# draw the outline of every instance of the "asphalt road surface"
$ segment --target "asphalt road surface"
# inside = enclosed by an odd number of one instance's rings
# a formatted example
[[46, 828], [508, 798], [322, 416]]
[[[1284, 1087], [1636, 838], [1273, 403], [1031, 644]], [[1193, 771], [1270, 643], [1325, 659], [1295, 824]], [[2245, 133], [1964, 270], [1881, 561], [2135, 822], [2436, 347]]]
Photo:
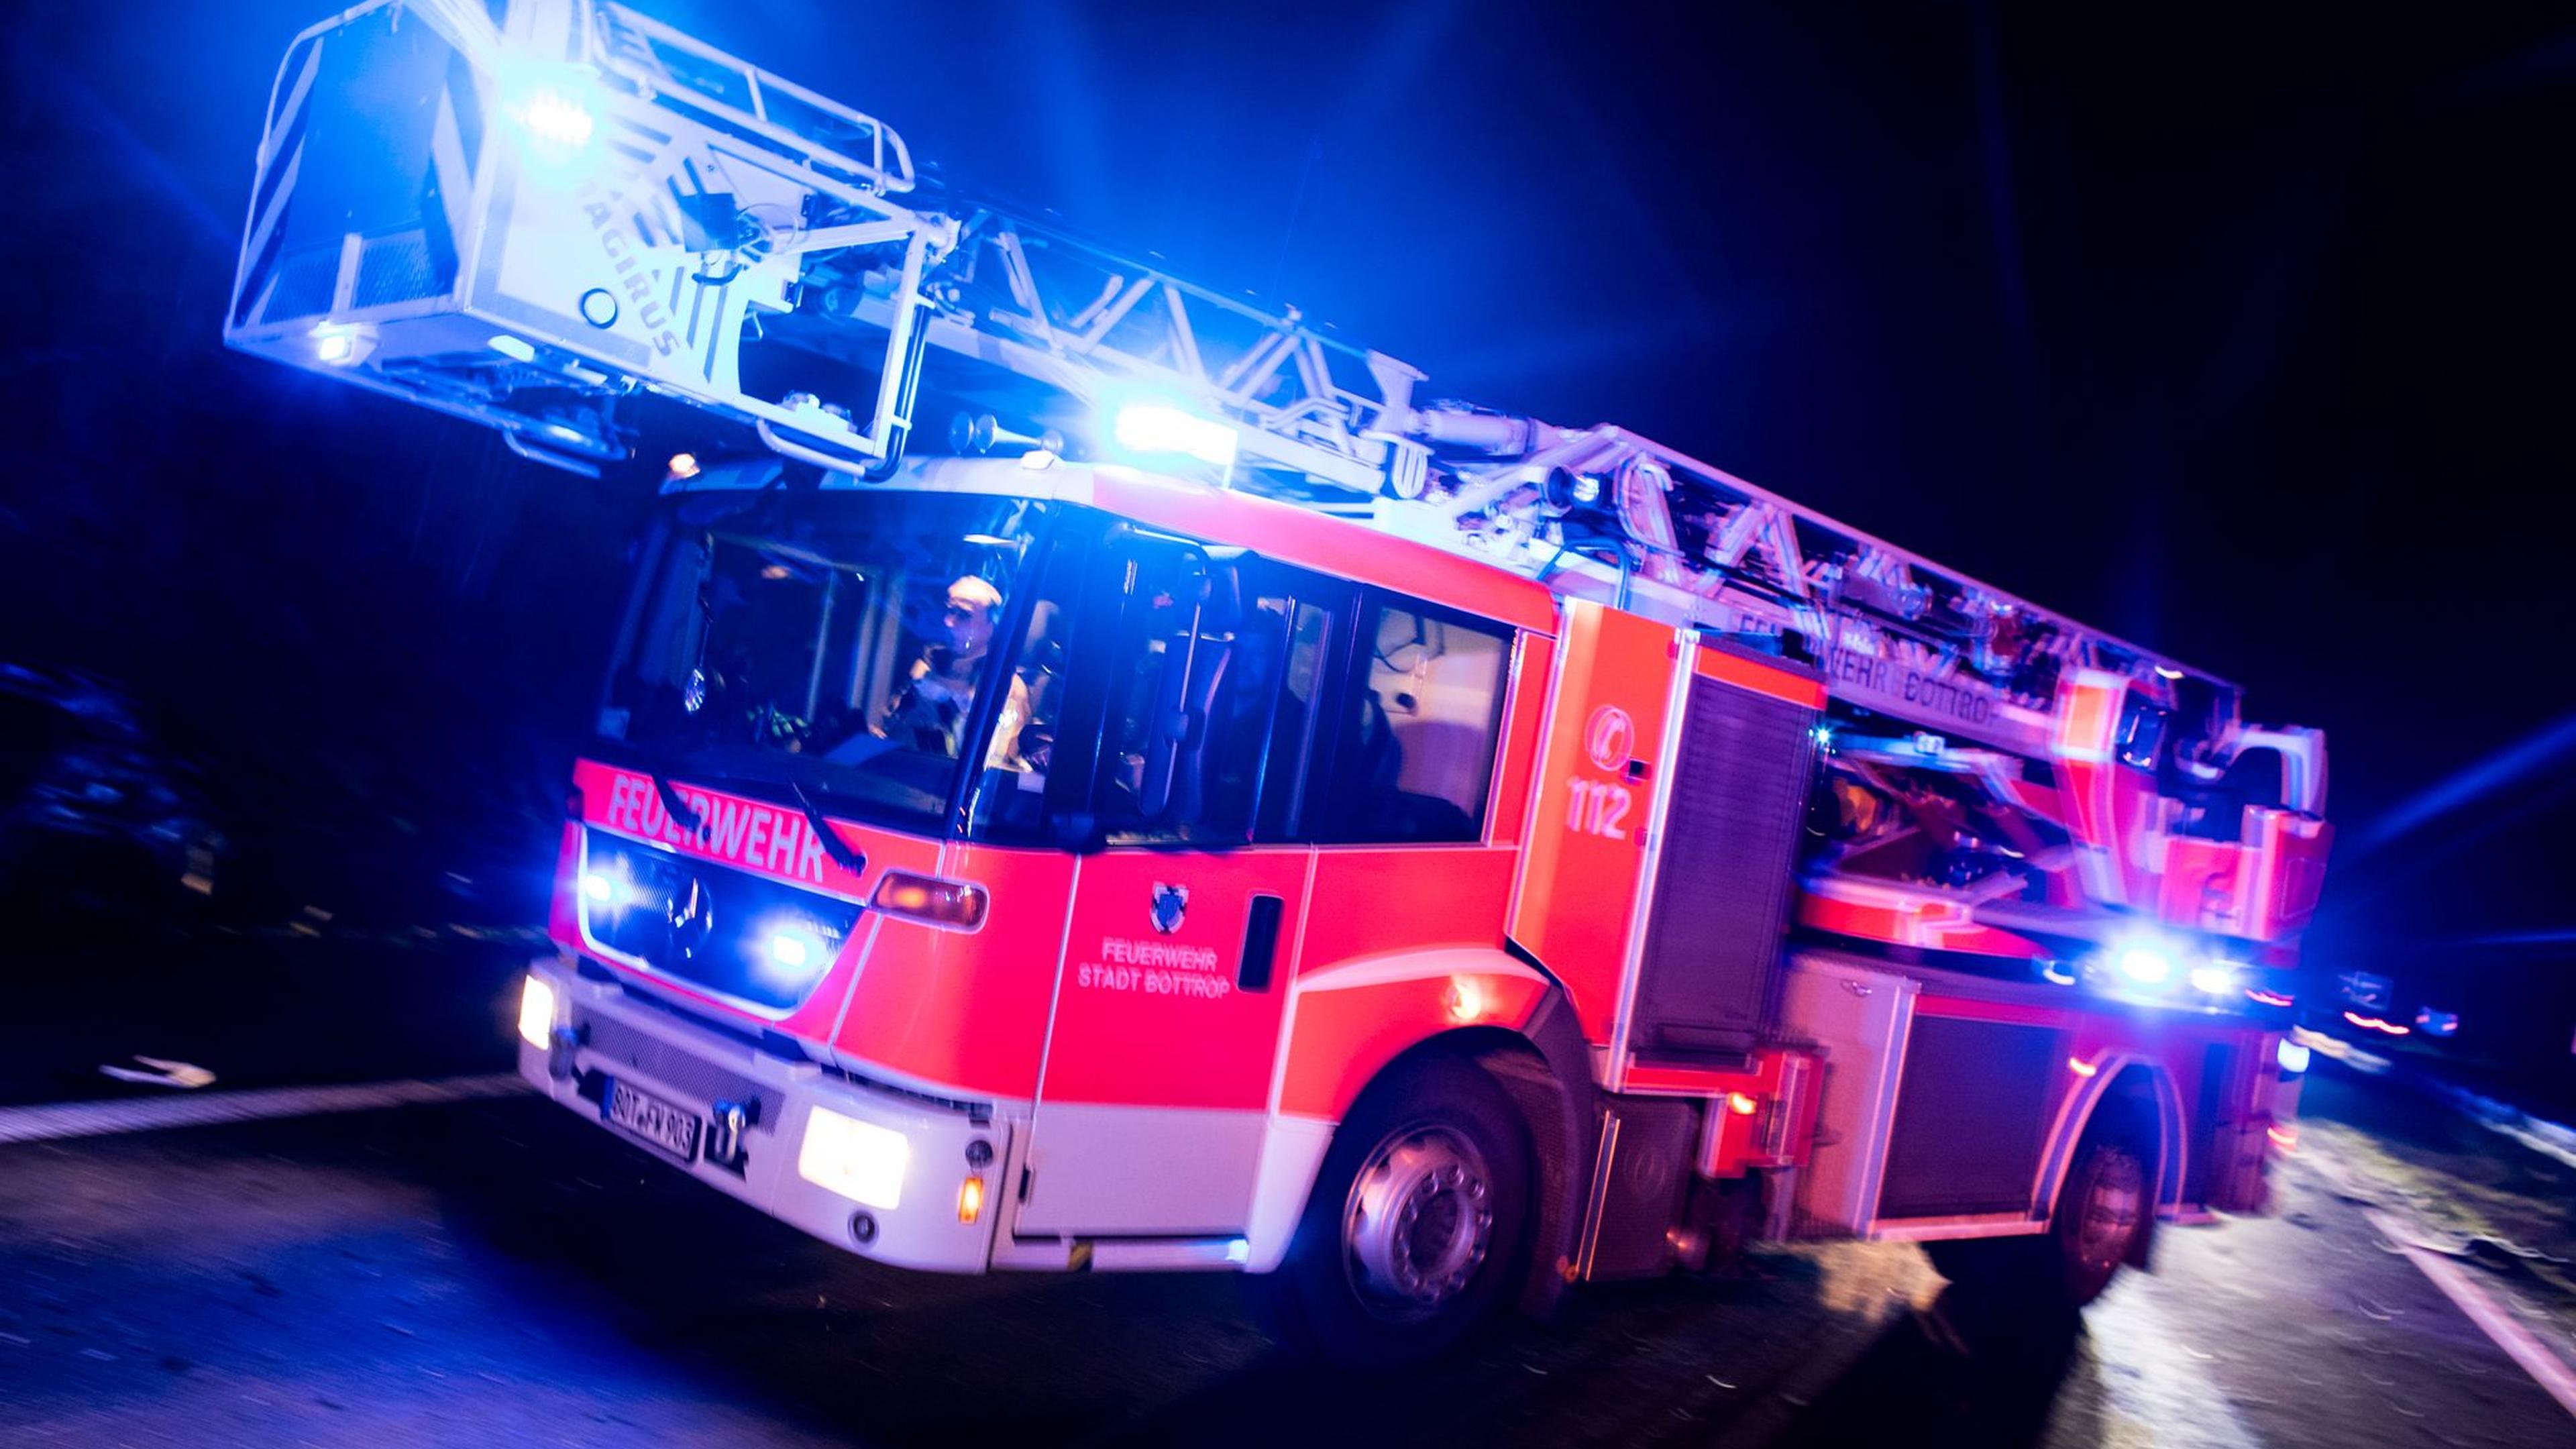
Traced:
[[2276, 1214], [2165, 1232], [2156, 1275], [2129, 1274], [2078, 1323], [1992, 1322], [1939, 1298], [1941, 1283], [1910, 1247], [1842, 1244], [1761, 1251], [1745, 1276], [1591, 1289], [1560, 1325], [1512, 1328], [1442, 1368], [1387, 1383], [1333, 1379], [1281, 1359], [1242, 1317], [1232, 1281], [1212, 1276], [925, 1277], [872, 1266], [791, 1232], [671, 1172], [556, 1107], [525, 1097], [0, 1146], [0, 1444], [964, 1445], [988, 1443], [2485, 1446], [2576, 1444], [2576, 1422], [2406, 1257], [2371, 1212], [2480, 1279], [2493, 1300], [2571, 1359], [2559, 1269], [2529, 1241], [2498, 1246], [2495, 1226], [2524, 1211], [2523, 1235], [2565, 1230], [2571, 1172], [2509, 1142], [2453, 1138], [2352, 1086], [2321, 1081], [2302, 1154], [2280, 1174]]

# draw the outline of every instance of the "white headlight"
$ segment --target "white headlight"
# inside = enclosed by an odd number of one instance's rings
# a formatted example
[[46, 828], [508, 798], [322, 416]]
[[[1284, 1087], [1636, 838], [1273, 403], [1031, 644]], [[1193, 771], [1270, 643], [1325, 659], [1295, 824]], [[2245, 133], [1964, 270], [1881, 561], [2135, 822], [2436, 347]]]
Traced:
[[908, 1142], [900, 1132], [862, 1122], [818, 1106], [810, 1111], [797, 1163], [798, 1175], [808, 1182], [856, 1202], [885, 1211], [897, 1209], [908, 1162]]
[[551, 985], [532, 973], [524, 978], [517, 1030], [521, 1038], [532, 1046], [542, 1049], [547, 1047], [555, 1019], [556, 997]]

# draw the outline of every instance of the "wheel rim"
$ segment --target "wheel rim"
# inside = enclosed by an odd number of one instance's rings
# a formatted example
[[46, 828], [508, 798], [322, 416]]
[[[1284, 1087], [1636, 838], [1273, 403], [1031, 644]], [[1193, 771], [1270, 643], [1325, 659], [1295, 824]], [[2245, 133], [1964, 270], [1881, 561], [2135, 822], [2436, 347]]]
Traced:
[[1494, 1218], [1490, 1175], [1483, 1155], [1472, 1142], [1448, 1128], [1432, 1127], [1398, 1131], [1378, 1144], [1355, 1177], [1342, 1221], [1346, 1268], [1357, 1295], [1376, 1315], [1397, 1320], [1419, 1320], [1436, 1314], [1466, 1289], [1490, 1251]]
[[2125, 1258], [2140, 1222], [2143, 1203], [2143, 1169], [2136, 1158], [2124, 1152], [2108, 1152], [2086, 1186], [2074, 1243], [2075, 1257], [2089, 1271], [2108, 1274]]

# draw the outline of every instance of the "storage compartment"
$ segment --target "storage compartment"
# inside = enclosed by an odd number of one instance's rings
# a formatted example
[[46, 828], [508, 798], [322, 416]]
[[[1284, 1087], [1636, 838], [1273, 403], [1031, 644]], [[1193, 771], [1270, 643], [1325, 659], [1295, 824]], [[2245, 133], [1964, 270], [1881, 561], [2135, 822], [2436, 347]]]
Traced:
[[[1640, 1062], [1687, 1062], [1742, 1054], [1754, 1047], [1772, 1024], [1777, 969], [1790, 908], [1793, 853], [1813, 770], [1816, 709], [1696, 671], [1689, 680], [1680, 727], [1670, 758], [1670, 779], [1630, 1020], [1629, 1048]], [[1766, 663], [1756, 667], [1787, 682], [1798, 677]]]
[[1901, 1219], [2028, 1213], [2043, 1148], [2050, 1096], [2065, 1054], [2065, 1034], [2055, 1027], [1917, 1014], [1909, 1031], [1876, 1218]]
[[1838, 958], [1792, 956], [1782, 977], [1781, 1036], [1788, 1043], [1818, 1050], [1823, 1074], [1815, 1138], [1808, 1165], [1799, 1175], [1792, 1219], [1793, 1237], [1848, 1236], [1863, 1234], [1874, 1214], [1917, 984], [1907, 977]]

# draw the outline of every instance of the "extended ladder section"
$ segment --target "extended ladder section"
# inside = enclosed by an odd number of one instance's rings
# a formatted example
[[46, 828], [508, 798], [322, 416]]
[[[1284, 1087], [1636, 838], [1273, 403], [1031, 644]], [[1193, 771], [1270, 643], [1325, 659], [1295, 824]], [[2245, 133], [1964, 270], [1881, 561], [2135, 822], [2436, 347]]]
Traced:
[[[906, 449], [922, 389], [968, 408], [951, 431], [953, 451], [1047, 450], [1154, 466], [1317, 506], [1547, 582], [1550, 588], [1814, 666], [1835, 701], [1903, 726], [1872, 746], [1883, 770], [1934, 768], [1981, 780], [2008, 805], [2054, 796], [2053, 817], [2088, 850], [2088, 895], [2138, 906], [2154, 882], [2126, 879], [2174, 804], [2154, 805], [2176, 770], [2210, 784], [2247, 748], [2278, 752], [2283, 785], [2268, 803], [2314, 824], [2323, 802], [2322, 745], [2313, 732], [2250, 730], [2232, 685], [1947, 569], [1622, 428], [1568, 429], [1460, 403], [1415, 403], [1419, 371], [1311, 328], [1297, 315], [1218, 295], [1074, 237], [929, 188], [891, 128], [618, 5], [590, 0], [370, 0], [296, 38], [271, 102], [226, 337], [230, 344], [495, 427], [525, 457], [586, 473], [631, 454], [625, 405], [649, 393], [745, 426], [780, 455], [866, 479], [890, 477]], [[2065, 786], [2099, 767], [2124, 782], [2087, 807]], [[2295, 929], [2296, 909], [2245, 933], [2269, 938]], [[2166, 914], [2207, 924], [2218, 907], [2181, 902]]]
[[778, 452], [840, 471], [883, 474], [903, 451], [926, 346], [973, 358], [1051, 393], [1086, 429], [1094, 409], [1149, 396], [1211, 422], [1245, 463], [1360, 496], [1419, 473], [1427, 451], [1385, 432], [1419, 374], [1307, 327], [982, 207], [904, 205], [917, 182], [907, 147], [891, 128], [612, 3], [519, 0], [498, 24], [465, 0], [372, 0], [298, 36], [276, 81], [226, 336], [229, 343], [497, 427], [521, 453], [583, 472], [628, 455], [614, 405], [637, 392], [658, 393], [750, 425]]

